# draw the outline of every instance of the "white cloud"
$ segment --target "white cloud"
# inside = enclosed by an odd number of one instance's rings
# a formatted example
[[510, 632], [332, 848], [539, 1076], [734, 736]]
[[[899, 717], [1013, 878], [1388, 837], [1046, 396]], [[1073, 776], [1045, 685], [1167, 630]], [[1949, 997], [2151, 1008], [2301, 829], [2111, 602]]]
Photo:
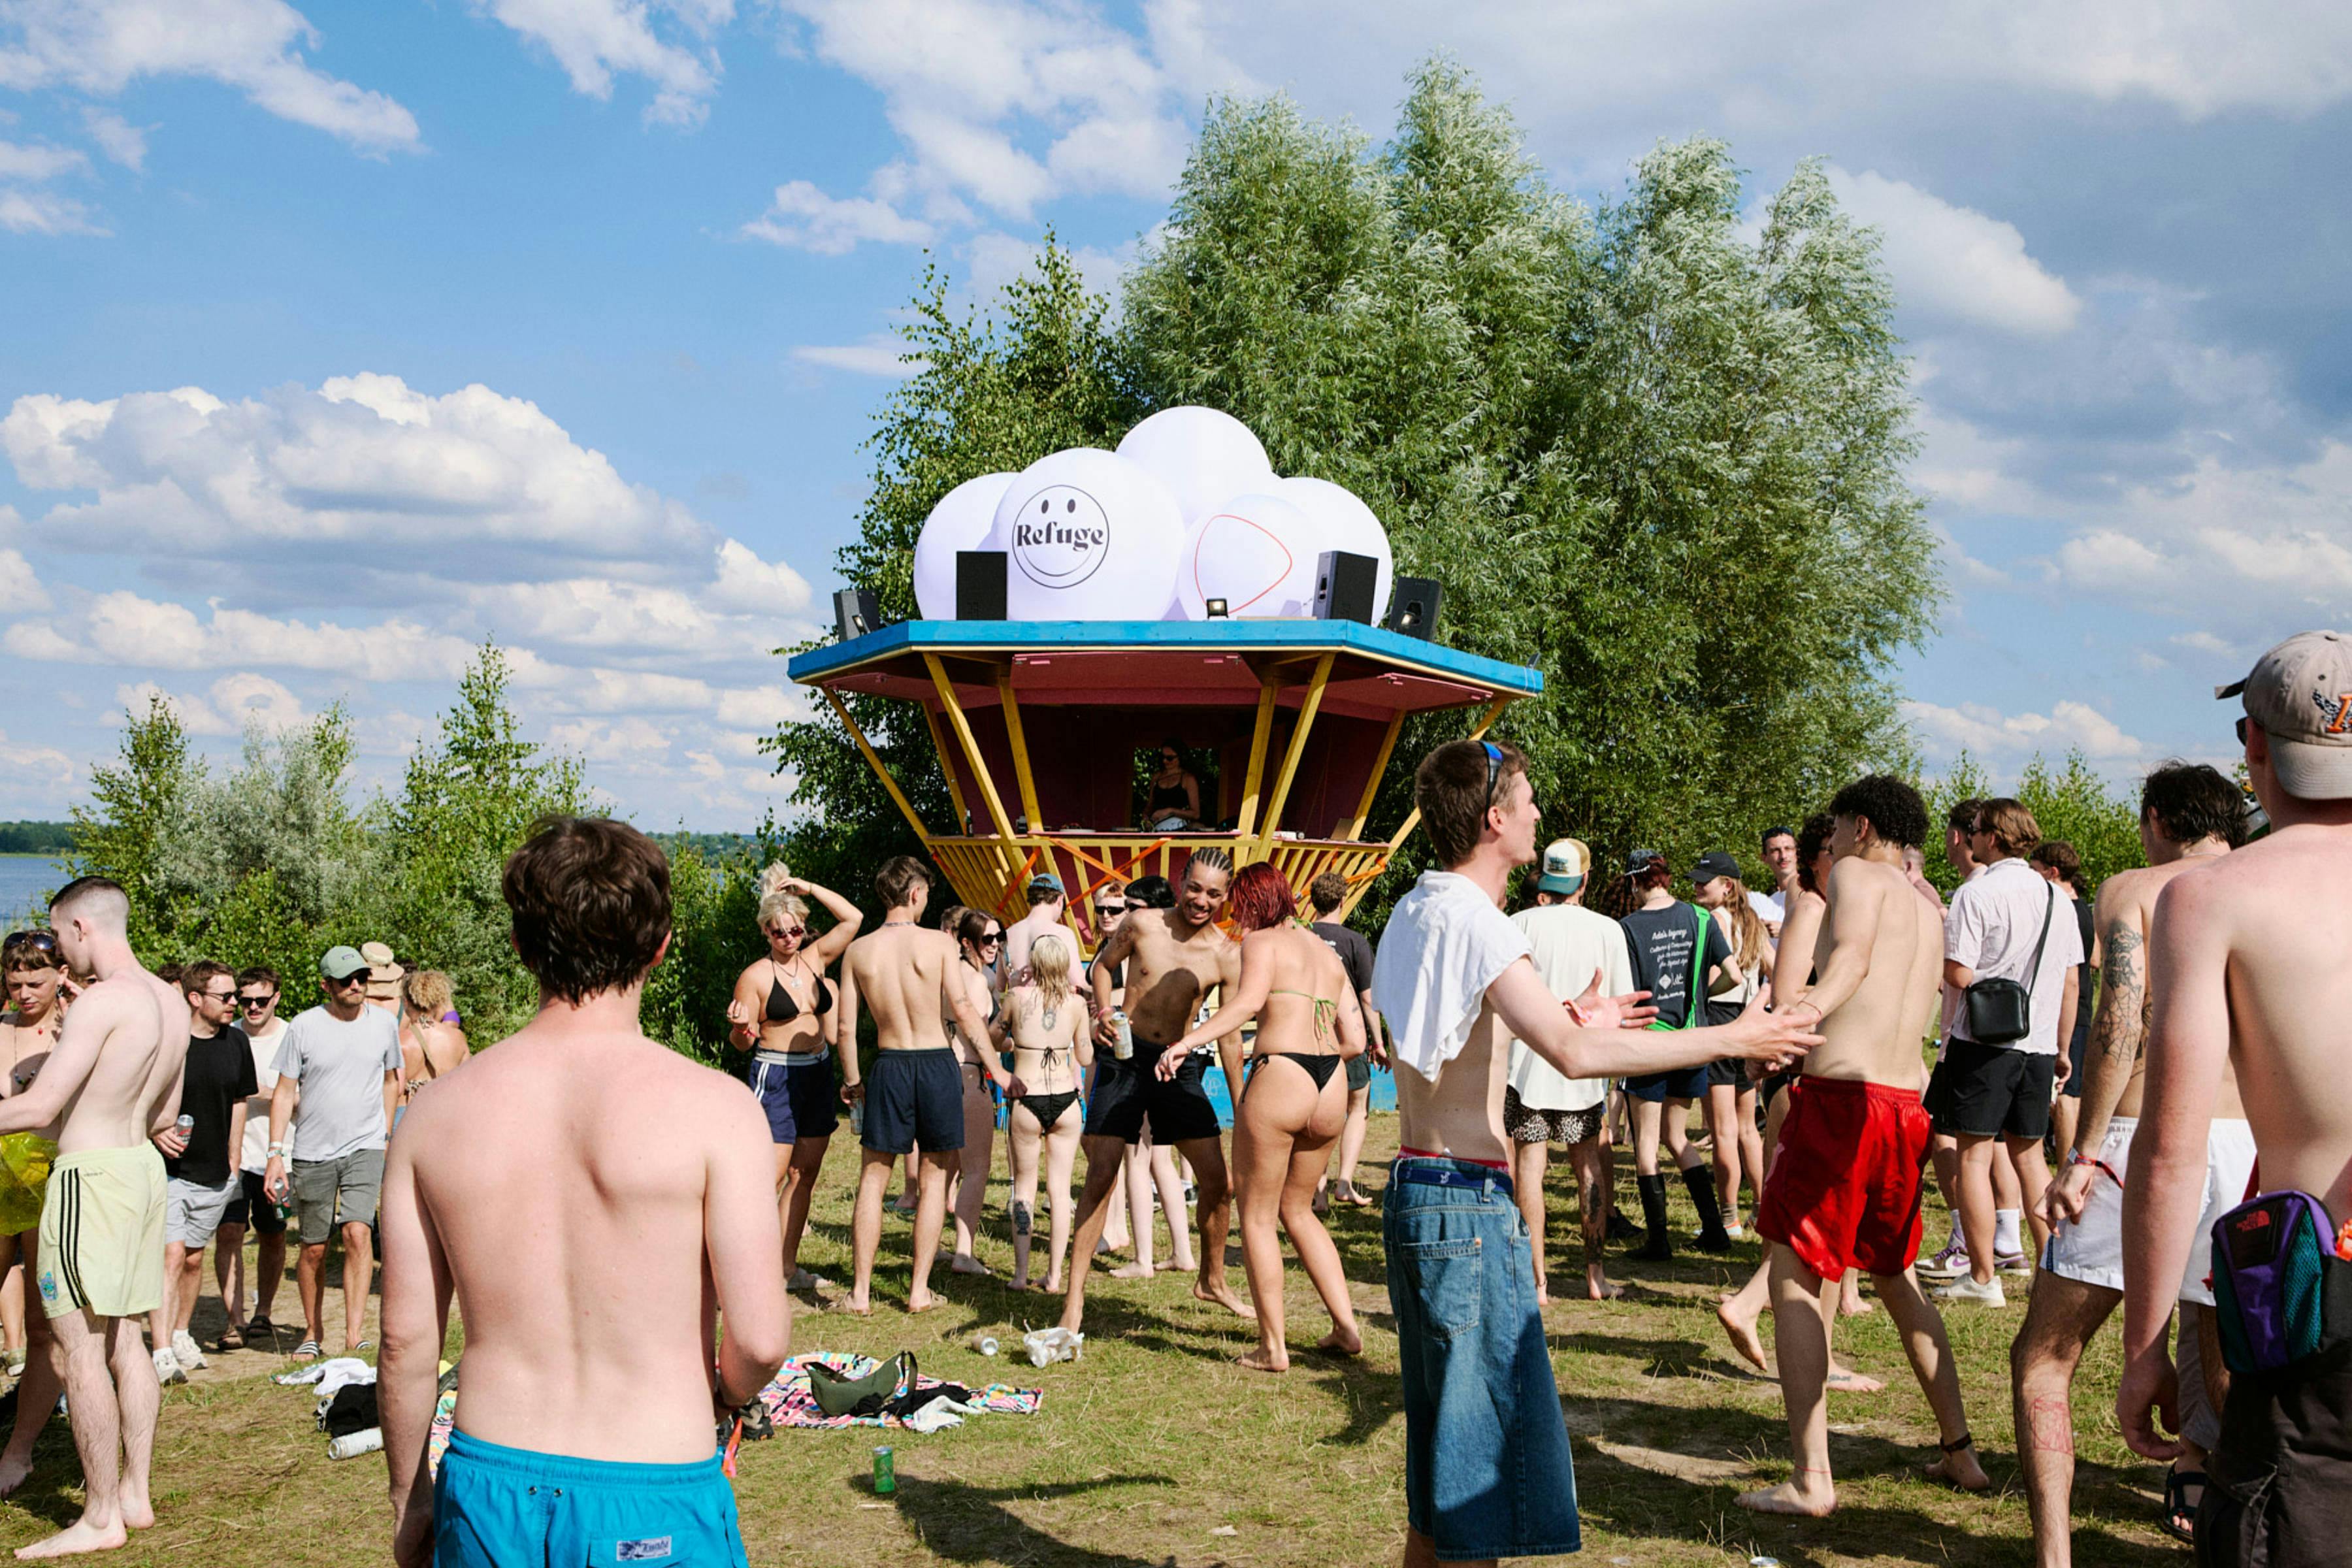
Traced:
[[421, 144], [417, 125], [410, 111], [387, 96], [317, 71], [300, 56], [303, 49], [319, 46], [320, 35], [300, 13], [280, 0], [9, 0], [0, 7], [0, 87], [31, 90], [61, 87], [91, 94], [112, 95], [141, 78], [184, 76], [211, 79], [238, 89], [266, 112], [336, 135], [363, 152], [414, 150]]
[[[41, 611], [52, 607], [53, 601], [22, 552], [11, 547], [0, 547], [0, 616], [8, 616]], [[0, 508], [1, 514], [9, 509]]]
[[1868, 171], [1856, 174], [1832, 167], [1827, 176], [1842, 205], [1857, 220], [1880, 229], [1884, 258], [1903, 304], [2025, 336], [2065, 332], [2074, 325], [2083, 303], [2068, 287], [2028, 254], [2022, 236], [2013, 226], [1965, 207], [1956, 206], [1912, 184]]
[[0, 227], [17, 234], [105, 236], [108, 231], [95, 223], [88, 207], [80, 202], [44, 191], [0, 188]]
[[130, 124], [118, 114], [87, 107], [84, 110], [84, 123], [93, 141], [107, 158], [136, 173], [142, 170], [147, 149], [144, 130]]
[[70, 172], [88, 168], [87, 155], [77, 150], [45, 144], [26, 144], [0, 141], [0, 178], [43, 182]]
[[[734, 0], [475, 0], [476, 5], [520, 36], [545, 47], [566, 74], [574, 90], [603, 100], [611, 98], [615, 75], [641, 75], [656, 89], [646, 113], [647, 121], [689, 126], [701, 122], [721, 71], [717, 51], [709, 46], [709, 34], [732, 18]], [[656, 32], [656, 18], [665, 14], [695, 37], [694, 47], [664, 39]]]
[[[95, 595], [72, 616], [14, 623], [0, 637], [0, 647], [19, 658], [169, 669], [214, 669], [242, 666], [303, 668], [374, 680], [452, 680], [475, 653], [474, 641], [394, 618], [372, 626], [279, 617], [213, 605], [204, 616], [184, 605], [146, 599], [125, 589]], [[526, 649], [509, 649], [520, 679], [536, 668], [537, 658]]]
[[152, 680], [119, 686], [115, 693], [118, 708], [132, 714], [143, 713], [152, 699], [161, 698], [175, 710], [184, 730], [194, 736], [241, 737], [248, 724], [257, 724], [267, 731], [277, 732], [301, 723], [309, 717], [299, 699], [283, 683], [247, 671], [213, 681], [208, 695], [168, 691]]
[[1981, 759], [2016, 758], [2035, 751], [2054, 758], [2077, 748], [2094, 762], [2131, 762], [2144, 755], [2147, 748], [2095, 709], [2079, 701], [2060, 700], [2046, 713], [2004, 714], [1984, 704], [1965, 703], [1954, 708], [1914, 700], [1901, 703], [1901, 713], [1927, 743], [1930, 753], [1947, 756], [1964, 749]]
[[32, 742], [11, 742], [5, 731], [0, 731], [0, 766], [13, 785], [45, 784], [60, 793], [73, 784], [77, 770], [71, 758], [55, 747]]
[[844, 255], [860, 243], [929, 244], [936, 231], [929, 223], [903, 215], [885, 201], [866, 197], [833, 198], [807, 181], [796, 180], [777, 186], [769, 211], [741, 226], [742, 236], [825, 255]]
[[800, 345], [790, 351], [793, 360], [855, 374], [893, 379], [904, 379], [919, 368], [920, 360], [907, 361], [908, 346], [904, 339], [892, 335], [877, 333], [857, 343], [843, 345]]

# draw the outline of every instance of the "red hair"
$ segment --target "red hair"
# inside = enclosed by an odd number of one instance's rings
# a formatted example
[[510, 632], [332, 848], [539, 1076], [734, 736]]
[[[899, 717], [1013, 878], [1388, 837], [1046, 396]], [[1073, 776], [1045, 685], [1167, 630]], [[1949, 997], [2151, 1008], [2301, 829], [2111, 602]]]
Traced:
[[1244, 868], [1232, 883], [1227, 907], [1236, 930], [1244, 933], [1272, 927], [1297, 916], [1296, 896], [1286, 876], [1269, 862], [1260, 862]]

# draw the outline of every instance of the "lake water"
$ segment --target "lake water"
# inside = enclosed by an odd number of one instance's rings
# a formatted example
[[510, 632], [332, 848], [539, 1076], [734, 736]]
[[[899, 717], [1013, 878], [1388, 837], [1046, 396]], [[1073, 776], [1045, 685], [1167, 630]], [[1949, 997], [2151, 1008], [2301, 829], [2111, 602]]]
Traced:
[[26, 923], [24, 917], [38, 907], [46, 893], [63, 884], [67, 875], [56, 861], [45, 856], [21, 855], [0, 855], [0, 920], [7, 931], [18, 929]]

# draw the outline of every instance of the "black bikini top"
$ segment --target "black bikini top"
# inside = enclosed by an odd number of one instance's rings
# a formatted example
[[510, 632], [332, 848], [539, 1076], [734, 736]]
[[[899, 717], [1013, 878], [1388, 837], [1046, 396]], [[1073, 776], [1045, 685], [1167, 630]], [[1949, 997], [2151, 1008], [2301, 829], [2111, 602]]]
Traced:
[[[789, 1023], [802, 1016], [802, 1007], [781, 983], [781, 971], [772, 973], [772, 984], [765, 1009], [765, 1018], [772, 1023]], [[829, 984], [820, 973], [815, 979], [816, 1004], [813, 1011], [814, 1016], [823, 1017], [833, 1010], [835, 994]]]

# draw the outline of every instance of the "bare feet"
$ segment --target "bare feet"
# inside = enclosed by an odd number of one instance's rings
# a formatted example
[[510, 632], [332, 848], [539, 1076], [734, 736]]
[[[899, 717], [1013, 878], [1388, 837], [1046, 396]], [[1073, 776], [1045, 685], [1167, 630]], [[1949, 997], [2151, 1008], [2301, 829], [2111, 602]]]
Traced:
[[1360, 1353], [1362, 1347], [1361, 1336], [1358, 1331], [1335, 1326], [1333, 1330], [1316, 1344], [1317, 1350], [1347, 1356], [1353, 1356]]
[[960, 1254], [953, 1255], [950, 1265], [951, 1271], [960, 1274], [985, 1277], [992, 1277], [992, 1271], [977, 1258], [968, 1254]]
[[156, 1521], [150, 1499], [143, 1493], [134, 1494], [126, 1483], [119, 1495], [118, 1508], [125, 1525], [131, 1530], [142, 1530], [152, 1528]]
[[0, 1499], [11, 1495], [28, 1477], [31, 1468], [30, 1459], [19, 1461], [0, 1461]]
[[1758, 1512], [1820, 1518], [1829, 1516], [1837, 1505], [1833, 1488], [1824, 1471], [1815, 1486], [1806, 1487], [1799, 1485], [1800, 1477], [1772, 1487], [1740, 1494], [1735, 1500], [1738, 1505]]
[[1163, 1265], [1157, 1266], [1139, 1262], [1131, 1262], [1108, 1271], [1111, 1278], [1122, 1279], [1144, 1279], [1151, 1278]]
[[1884, 1382], [1832, 1363], [1825, 1375], [1824, 1386], [1831, 1391], [1861, 1394], [1881, 1393], [1885, 1387]]
[[1241, 1300], [1227, 1283], [1221, 1281], [1213, 1288], [1196, 1282], [1192, 1291], [1195, 1298], [1202, 1300], [1223, 1304], [1238, 1316], [1255, 1321], [1256, 1316], [1254, 1307]]
[[1618, 1299], [1623, 1295], [1623, 1288], [1601, 1275], [1588, 1275], [1587, 1288], [1589, 1300], [1597, 1301]]
[[1983, 1492], [1990, 1489], [1990, 1479], [1978, 1461], [1974, 1449], [1970, 1447], [1945, 1456], [1927, 1468], [1926, 1473], [1929, 1479], [1945, 1481], [1966, 1492]]
[[1043, 1293], [1059, 1296], [1065, 1291], [1064, 1282], [1058, 1273], [1048, 1277], [1042, 1289]]
[[1849, 1285], [1842, 1295], [1838, 1310], [1841, 1316], [1856, 1317], [1869, 1314], [1876, 1310], [1875, 1304], [1859, 1292], [1858, 1289]]
[[1259, 1347], [1243, 1354], [1237, 1358], [1237, 1364], [1244, 1369], [1263, 1373], [1278, 1373], [1286, 1372], [1288, 1364], [1286, 1353], [1278, 1351], [1270, 1353], [1265, 1347]]
[[18, 1560], [36, 1560], [81, 1553], [119, 1549], [127, 1542], [127, 1531], [120, 1521], [106, 1529], [96, 1528], [84, 1519], [47, 1539], [16, 1550], [15, 1554]]
[[942, 1299], [928, 1289], [911, 1291], [905, 1310], [910, 1315], [921, 1313], [940, 1305]]
[[1759, 1371], [1769, 1373], [1769, 1369], [1754, 1321], [1740, 1319], [1733, 1308], [1733, 1299], [1727, 1298], [1717, 1307], [1717, 1314], [1734, 1348], [1741, 1357]]

